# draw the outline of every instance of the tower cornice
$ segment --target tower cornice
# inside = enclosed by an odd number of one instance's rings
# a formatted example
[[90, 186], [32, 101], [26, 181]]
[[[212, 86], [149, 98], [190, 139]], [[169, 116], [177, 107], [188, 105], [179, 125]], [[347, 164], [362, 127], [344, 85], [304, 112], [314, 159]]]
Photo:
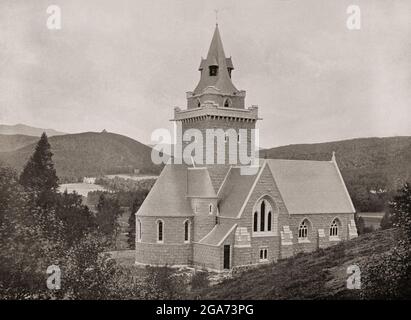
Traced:
[[199, 108], [191, 109], [187, 109], [183, 110], [178, 107], [174, 108], [174, 119], [171, 121], [180, 121], [194, 118], [207, 116], [221, 118], [236, 118], [240, 120], [261, 120], [258, 117], [258, 106], [252, 106], [246, 109], [220, 107], [212, 101], [207, 101]]

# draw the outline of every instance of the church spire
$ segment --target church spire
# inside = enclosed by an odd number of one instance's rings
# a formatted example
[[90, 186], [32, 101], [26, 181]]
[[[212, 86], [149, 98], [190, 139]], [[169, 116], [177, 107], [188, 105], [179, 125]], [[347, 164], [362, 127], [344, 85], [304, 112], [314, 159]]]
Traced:
[[206, 59], [202, 59], [199, 70], [201, 71], [201, 77], [199, 83], [194, 91], [194, 94], [201, 94], [208, 87], [214, 87], [223, 94], [233, 94], [238, 92], [231, 80], [231, 72], [234, 68], [232, 63], [231, 58], [226, 58], [218, 26], [218, 23], [216, 25], [214, 33]]

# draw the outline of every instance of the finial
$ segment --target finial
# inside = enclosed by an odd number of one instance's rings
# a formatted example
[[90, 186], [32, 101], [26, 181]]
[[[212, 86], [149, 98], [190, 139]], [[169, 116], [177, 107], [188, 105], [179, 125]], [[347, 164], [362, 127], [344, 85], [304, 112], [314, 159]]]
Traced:
[[332, 152], [332, 157], [331, 161], [333, 162], [337, 162], [336, 161], [335, 151]]
[[216, 26], [218, 26], [218, 10], [217, 9], [213, 10], [215, 11], [216, 19]]

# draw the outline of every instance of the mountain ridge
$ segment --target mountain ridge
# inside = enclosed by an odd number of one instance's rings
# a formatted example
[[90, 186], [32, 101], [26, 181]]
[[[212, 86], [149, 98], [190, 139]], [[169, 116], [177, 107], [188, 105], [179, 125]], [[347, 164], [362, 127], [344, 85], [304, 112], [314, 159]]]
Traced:
[[[54, 136], [50, 137], [49, 140], [57, 173], [61, 181], [78, 181], [87, 176], [96, 176], [114, 173], [132, 173], [136, 169], [143, 173], [159, 173], [161, 166], [154, 165], [151, 160], [151, 148], [137, 141], [125, 136], [107, 132], [85, 132], [81, 133]], [[14, 151], [0, 152], [0, 159], [3, 163], [12, 167], [19, 171], [23, 168], [26, 162], [34, 151], [37, 141]]]
[[384, 211], [389, 196], [411, 179], [411, 136], [395, 136], [395, 137], [371, 138], [361, 138], [321, 143], [291, 145], [266, 149], [260, 152], [260, 158], [304, 160], [330, 160], [333, 150], [336, 154], [336, 160], [355, 206], [358, 211]]
[[10, 125], [0, 124], [0, 134], [9, 135], [23, 135], [40, 137], [43, 132], [46, 132], [47, 136], [65, 135], [66, 133], [58, 131], [54, 129], [48, 128], [47, 129], [35, 127], [19, 123], [19, 124], [14, 125]]

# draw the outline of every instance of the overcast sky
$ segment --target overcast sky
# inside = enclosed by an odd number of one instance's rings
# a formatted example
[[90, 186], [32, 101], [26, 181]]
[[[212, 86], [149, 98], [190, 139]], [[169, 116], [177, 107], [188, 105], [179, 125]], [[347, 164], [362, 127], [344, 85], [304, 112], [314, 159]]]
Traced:
[[[258, 105], [262, 120], [259, 124], [261, 145], [266, 147], [289, 144], [330, 141], [357, 137], [411, 135], [411, 1], [345, 0], [190, 1], [176, 0], [64, 0], [37, 1], [0, 0], [0, 124], [21, 123], [68, 132], [99, 131], [104, 130], [126, 135], [149, 144], [151, 132], [158, 128], [171, 128], [174, 106], [186, 106], [185, 92], [193, 90], [199, 79], [198, 68], [201, 56], [206, 56], [215, 25], [215, 9], [219, 10], [219, 26], [226, 54], [232, 57], [234, 65], [233, 81], [237, 88], [247, 90], [246, 105]], [[60, 5], [62, 12], [62, 30], [48, 30], [46, 26], [46, 8], [52, 4]], [[351, 31], [346, 28], [347, 8], [351, 4], [359, 4], [361, 11], [361, 30]]]

